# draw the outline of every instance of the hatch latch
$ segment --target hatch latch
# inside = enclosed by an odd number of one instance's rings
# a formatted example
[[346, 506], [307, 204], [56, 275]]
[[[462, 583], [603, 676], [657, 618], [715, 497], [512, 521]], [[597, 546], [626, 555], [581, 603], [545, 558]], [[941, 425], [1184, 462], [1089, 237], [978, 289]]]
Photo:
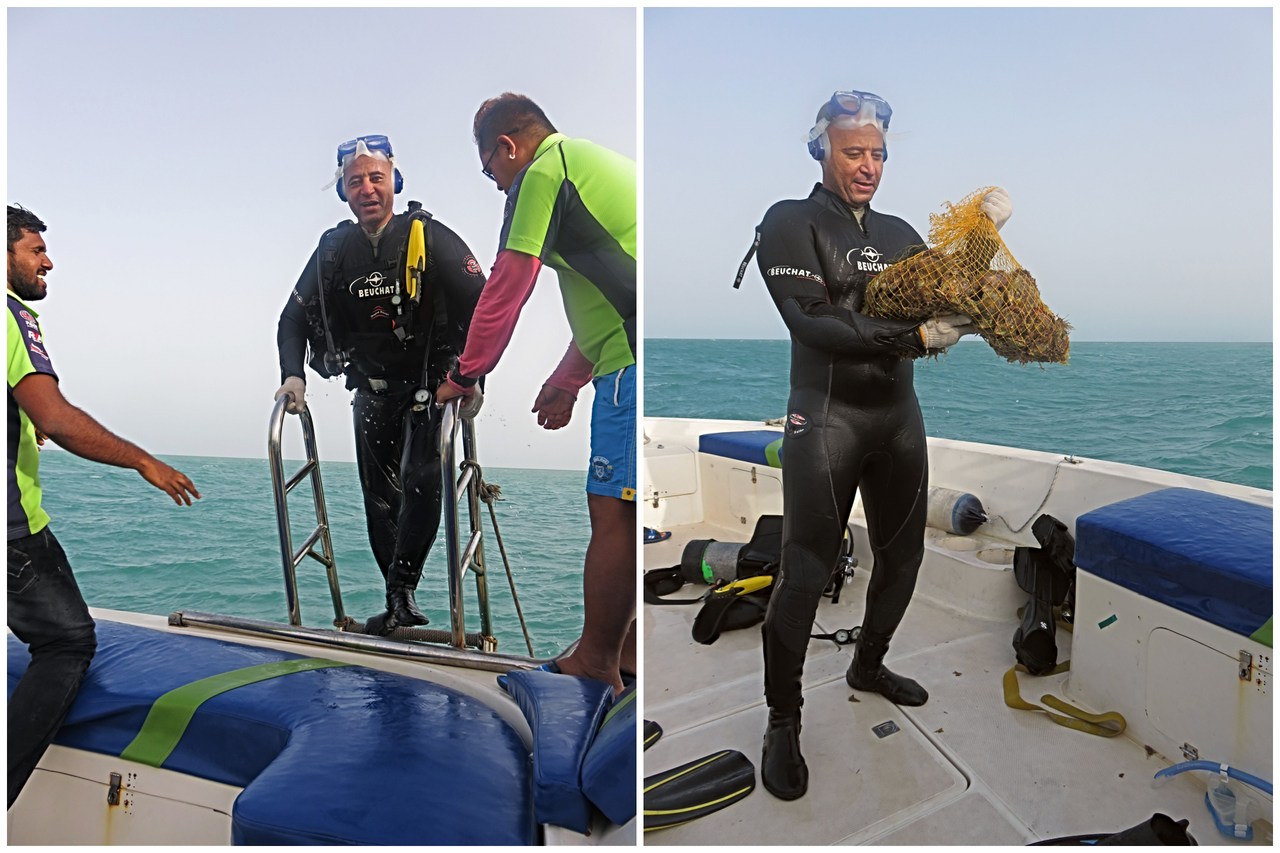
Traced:
[[1252, 670], [1253, 666], [1253, 657], [1248, 651], [1239, 650], [1238, 661], [1239, 666], [1238, 673], [1239, 679], [1246, 682], [1251, 681]]
[[107, 792], [107, 802], [109, 806], [115, 806], [120, 804], [120, 795], [122, 784], [122, 777], [120, 773], [111, 773], [109, 779], [109, 786]]

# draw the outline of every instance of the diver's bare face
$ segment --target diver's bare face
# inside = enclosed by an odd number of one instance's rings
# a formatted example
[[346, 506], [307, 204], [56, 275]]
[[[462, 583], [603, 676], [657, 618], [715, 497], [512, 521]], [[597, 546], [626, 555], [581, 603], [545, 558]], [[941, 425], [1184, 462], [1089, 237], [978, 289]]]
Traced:
[[8, 288], [25, 301], [34, 301], [42, 299], [47, 295], [46, 273], [54, 267], [48, 256], [45, 242], [40, 233], [23, 229], [22, 236], [8, 251]]
[[827, 131], [831, 152], [823, 162], [823, 186], [840, 197], [850, 205], [860, 207], [867, 205], [877, 191], [884, 169], [884, 136], [877, 127], [868, 124], [846, 129], [835, 126], [828, 127]]
[[376, 233], [393, 215], [394, 189], [393, 166], [387, 160], [366, 156], [360, 156], [344, 169], [342, 180], [349, 206], [362, 228], [369, 233]]

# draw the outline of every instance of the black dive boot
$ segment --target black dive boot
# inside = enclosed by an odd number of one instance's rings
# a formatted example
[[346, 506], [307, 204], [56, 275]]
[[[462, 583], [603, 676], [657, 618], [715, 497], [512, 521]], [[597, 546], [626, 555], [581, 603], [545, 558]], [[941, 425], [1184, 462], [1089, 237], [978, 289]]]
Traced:
[[398, 627], [409, 627], [426, 625], [429, 621], [428, 617], [420, 611], [416, 605], [414, 594], [416, 590], [416, 586], [401, 586], [393, 587], [387, 594], [387, 605], [392, 614]]
[[768, 726], [764, 736], [761, 766], [761, 779], [764, 786], [772, 795], [784, 800], [796, 800], [807, 792], [808, 771], [799, 746], [801, 694], [800, 681], [804, 658], [788, 651], [775, 640], [771, 644], [767, 624], [762, 629], [765, 663], [765, 694], [769, 709]]
[[921, 706], [927, 702], [928, 692], [914, 680], [892, 673], [882, 663], [891, 637], [887, 635], [873, 635], [864, 630], [860, 633], [855, 648], [853, 660], [846, 674], [846, 681], [854, 689], [879, 693], [895, 704], [902, 706]]
[[427, 625], [430, 619], [417, 608], [414, 595], [421, 572], [420, 568], [416, 571], [406, 571], [401, 565], [394, 565], [387, 578], [386, 611], [371, 618], [366, 624], [365, 633], [383, 636], [390, 634], [397, 628]]

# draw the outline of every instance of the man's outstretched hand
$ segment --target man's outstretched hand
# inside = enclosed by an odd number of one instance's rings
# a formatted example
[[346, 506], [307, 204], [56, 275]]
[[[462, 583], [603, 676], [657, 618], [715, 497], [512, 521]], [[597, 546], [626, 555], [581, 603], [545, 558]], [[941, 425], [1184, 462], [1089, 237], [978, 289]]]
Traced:
[[137, 469], [139, 474], [152, 485], [168, 494], [176, 504], [191, 506], [193, 496], [196, 500], [201, 497], [194, 484], [185, 474], [154, 458], [148, 458]]
[[536, 399], [531, 411], [537, 414], [538, 424], [545, 429], [554, 430], [566, 426], [570, 421], [576, 398], [568, 392], [550, 385], [544, 385]]

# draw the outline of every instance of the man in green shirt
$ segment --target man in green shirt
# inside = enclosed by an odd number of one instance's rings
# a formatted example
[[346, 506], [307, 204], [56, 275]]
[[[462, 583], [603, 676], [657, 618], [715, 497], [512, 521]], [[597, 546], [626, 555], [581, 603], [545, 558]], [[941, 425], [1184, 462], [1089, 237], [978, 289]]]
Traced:
[[7, 718], [8, 774], [8, 807], [12, 806], [69, 711], [96, 649], [95, 628], [66, 556], [50, 528], [50, 518], [42, 508], [38, 466], [39, 447], [46, 438], [84, 458], [134, 470], [181, 505], [201, 496], [187, 476], [110, 432], [62, 396], [35, 311], [27, 304], [47, 296], [46, 274], [53, 269], [43, 237], [44, 223], [24, 207], [8, 206], [7, 294], [8, 448], [8, 570], [7, 623], [13, 634], [30, 648], [31, 662], [9, 697]]
[[602, 680], [622, 690], [622, 673], [635, 670], [636, 422], [636, 190], [634, 161], [601, 146], [558, 133], [539, 106], [525, 96], [507, 93], [483, 103], [474, 119], [473, 132], [483, 171], [508, 196], [497, 259], [479, 300], [459, 364], [437, 392], [437, 402], [472, 393], [478, 380], [493, 370], [510, 340], [518, 318], [543, 265], [555, 269], [573, 338], [562, 360], [537, 396], [533, 408], [542, 427], [555, 430], [569, 423], [578, 390], [588, 382], [595, 384], [587, 488], [592, 531], [584, 566], [585, 619], [581, 640], [573, 652], [555, 662], [562, 673]]

